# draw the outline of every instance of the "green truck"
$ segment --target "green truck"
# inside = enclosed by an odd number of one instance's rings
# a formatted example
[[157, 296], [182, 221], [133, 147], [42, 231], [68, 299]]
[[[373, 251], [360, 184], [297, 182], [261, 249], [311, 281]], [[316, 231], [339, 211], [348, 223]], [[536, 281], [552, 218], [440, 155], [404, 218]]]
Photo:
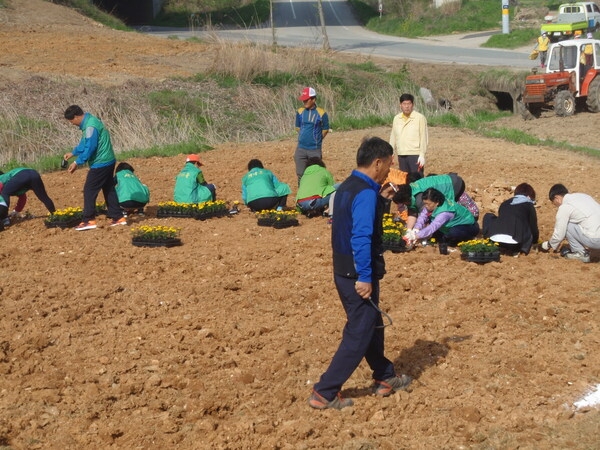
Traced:
[[545, 19], [551, 19], [541, 27], [541, 31], [547, 33], [551, 41], [555, 42], [573, 37], [577, 31], [584, 35], [589, 31], [594, 31], [600, 28], [600, 8], [593, 2], [579, 2], [575, 3], [569, 3], [560, 5], [557, 17], [550, 16]]

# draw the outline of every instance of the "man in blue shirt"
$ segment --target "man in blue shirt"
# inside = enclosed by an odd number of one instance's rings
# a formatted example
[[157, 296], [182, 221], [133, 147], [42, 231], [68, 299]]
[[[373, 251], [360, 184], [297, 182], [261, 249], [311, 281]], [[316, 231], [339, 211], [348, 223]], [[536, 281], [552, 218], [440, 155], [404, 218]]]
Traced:
[[78, 145], [70, 152], [65, 154], [62, 158], [66, 161], [73, 157], [77, 158], [68, 168], [68, 173], [74, 173], [80, 165], [89, 164], [89, 169], [83, 189], [84, 200], [83, 215], [83, 220], [75, 229], [79, 231], [94, 229], [97, 227], [95, 218], [96, 214], [96, 201], [98, 194], [102, 190], [108, 209], [107, 216], [112, 219], [111, 226], [128, 225], [119, 204], [113, 176], [116, 160], [109, 133], [99, 119], [89, 113], [85, 113], [78, 105], [72, 105], [65, 110], [64, 118], [82, 131], [82, 136]]
[[316, 106], [316, 91], [311, 87], [305, 87], [298, 99], [303, 102], [303, 107], [299, 108], [296, 113], [295, 126], [298, 133], [298, 144], [294, 155], [294, 159], [296, 166], [296, 171], [299, 183], [307, 164], [309, 158], [315, 157], [322, 158], [322, 141], [329, 131], [329, 121], [328, 116], [324, 109]]
[[340, 390], [364, 358], [372, 370], [374, 379], [373, 392], [377, 395], [384, 397], [409, 386], [412, 379], [405, 375], [397, 376], [392, 362], [384, 356], [384, 338], [383, 321], [379, 306], [379, 281], [385, 273], [382, 243], [383, 226], [382, 221], [386, 200], [393, 196], [393, 188], [387, 183], [383, 189], [380, 184], [384, 182], [393, 163], [393, 150], [390, 144], [377, 136], [363, 141], [357, 152], [357, 167], [338, 189], [335, 196], [332, 229], [332, 240], [334, 281], [347, 317], [342, 340], [328, 368], [315, 385], [308, 404], [315, 409], [340, 409], [353, 405], [353, 400], [340, 397]]

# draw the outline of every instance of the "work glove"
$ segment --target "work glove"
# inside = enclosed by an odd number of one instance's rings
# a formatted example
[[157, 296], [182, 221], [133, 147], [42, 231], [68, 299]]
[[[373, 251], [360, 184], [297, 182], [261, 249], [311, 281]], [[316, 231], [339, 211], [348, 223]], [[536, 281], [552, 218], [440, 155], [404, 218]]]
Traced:
[[425, 157], [423, 155], [419, 155], [418, 160], [418, 165], [419, 169], [423, 169], [423, 168], [425, 165]]
[[541, 249], [545, 251], [549, 251], [551, 248], [548, 241], [543, 241], [541, 245]]

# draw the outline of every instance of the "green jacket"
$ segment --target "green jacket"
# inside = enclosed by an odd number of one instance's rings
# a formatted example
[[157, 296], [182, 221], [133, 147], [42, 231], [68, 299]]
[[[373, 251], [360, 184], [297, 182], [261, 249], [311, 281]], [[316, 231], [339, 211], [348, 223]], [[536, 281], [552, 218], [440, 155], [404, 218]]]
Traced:
[[411, 208], [416, 208], [420, 209], [422, 205], [417, 205], [415, 199], [416, 195], [424, 193], [428, 188], [433, 188], [439, 191], [449, 200], [454, 200], [455, 196], [452, 178], [448, 175], [434, 175], [432, 176], [424, 177], [410, 184], [412, 191]]
[[150, 197], [149, 188], [141, 182], [135, 174], [128, 170], [121, 170], [115, 174], [116, 189], [119, 203], [122, 203], [128, 201], [134, 201], [145, 204], [149, 203]]
[[[91, 168], [96, 168], [105, 167], [115, 162], [115, 156], [108, 130], [106, 130], [102, 122], [97, 118], [89, 113], [85, 113], [84, 118], [80, 126], [82, 133], [82, 137], [78, 145], [73, 150], [73, 155], [78, 156], [76, 163], [81, 166], [87, 162]], [[97, 134], [97, 143], [95, 149], [90, 139], [91, 135], [88, 131], [88, 127], [96, 130]]]
[[174, 191], [174, 201], [180, 203], [200, 203], [212, 200], [212, 193], [207, 187], [202, 185], [205, 181], [202, 171], [195, 165], [191, 163], [186, 163], [181, 171], [177, 176]]
[[301, 178], [296, 199], [297, 201], [303, 199], [315, 196], [325, 197], [335, 191], [333, 176], [327, 169], [317, 164], [313, 164], [305, 169], [304, 173]]
[[242, 200], [246, 205], [250, 202], [261, 198], [282, 197], [291, 193], [291, 190], [288, 184], [279, 181], [275, 175], [270, 170], [262, 168], [253, 168], [242, 177]]
[[449, 212], [454, 213], [454, 217], [439, 229], [444, 233], [448, 232], [449, 229], [455, 226], [462, 225], [471, 225], [475, 223], [474, 217], [468, 209], [461, 205], [456, 203], [452, 200], [447, 199], [444, 203], [438, 206], [431, 214], [431, 220], [433, 221], [437, 215], [443, 212]]

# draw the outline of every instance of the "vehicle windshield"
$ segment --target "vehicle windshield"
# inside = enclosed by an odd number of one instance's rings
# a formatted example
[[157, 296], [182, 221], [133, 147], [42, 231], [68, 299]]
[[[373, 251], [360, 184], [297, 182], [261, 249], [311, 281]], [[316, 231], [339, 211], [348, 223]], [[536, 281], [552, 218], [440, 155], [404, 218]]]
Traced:
[[556, 71], [560, 70], [560, 51], [562, 47], [564, 70], [570, 70], [575, 69], [578, 61], [578, 52], [576, 46], [564, 46], [557, 45], [552, 49], [551, 54], [549, 60], [548, 69], [551, 71]]

